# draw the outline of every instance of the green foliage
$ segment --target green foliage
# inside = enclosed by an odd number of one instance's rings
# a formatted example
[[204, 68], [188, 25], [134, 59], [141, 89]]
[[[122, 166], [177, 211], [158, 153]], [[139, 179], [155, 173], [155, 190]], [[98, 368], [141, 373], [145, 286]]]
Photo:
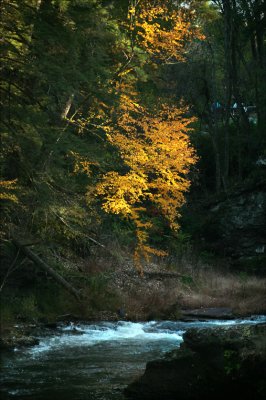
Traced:
[[188, 275], [182, 275], [181, 280], [182, 284], [185, 286], [190, 287], [195, 285], [195, 283], [192, 276]]
[[199, 256], [203, 263], [210, 264], [211, 264], [216, 260], [216, 256], [215, 253], [211, 251], [210, 251], [205, 250], [201, 251]]
[[241, 366], [239, 359], [239, 355], [237, 351], [235, 350], [224, 350], [224, 370], [227, 375], [231, 375], [238, 372]]
[[248, 279], [248, 275], [245, 271], [241, 271], [239, 274], [239, 277], [242, 283], [244, 284], [246, 283]]
[[36, 301], [36, 296], [32, 293], [28, 294], [24, 292], [21, 297], [16, 296], [15, 293], [11, 297], [9, 294], [8, 298], [5, 293], [2, 297], [1, 306], [1, 323], [8, 324], [13, 322], [19, 319], [28, 321], [37, 320], [40, 316]]
[[120, 300], [116, 294], [106, 287], [109, 280], [108, 276], [104, 274], [100, 274], [95, 276], [90, 277], [87, 281], [86, 291], [85, 291], [88, 297], [89, 301], [89, 305], [92, 309], [97, 310], [109, 310], [113, 311], [117, 309], [119, 305]]
[[36, 301], [35, 296], [31, 295], [30, 296], [23, 298], [20, 304], [20, 317], [25, 318], [31, 319], [37, 316], [38, 316]]
[[254, 273], [259, 274], [265, 274], [266, 268], [266, 256], [263, 254], [256, 254], [258, 255], [244, 259], [238, 261], [237, 266], [242, 272], [245, 277], [245, 274], [250, 274]]
[[1, 322], [3, 326], [11, 324], [18, 320], [28, 322], [43, 320], [44, 322], [55, 321], [59, 315], [68, 314], [79, 314], [80, 304], [69, 297], [65, 290], [50, 282], [41, 281], [37, 282], [35, 281], [34, 285], [27, 288], [16, 288], [11, 295], [5, 288], [1, 297]]
[[110, 235], [112, 235], [112, 240], [110, 236], [110, 240], [114, 241], [114, 237], [121, 247], [122, 248], [133, 248], [135, 241], [134, 233], [134, 228], [130, 222], [131, 221], [120, 221], [118, 217], [116, 216], [108, 216], [108, 217], [102, 227], [103, 230], [107, 232], [110, 231]]

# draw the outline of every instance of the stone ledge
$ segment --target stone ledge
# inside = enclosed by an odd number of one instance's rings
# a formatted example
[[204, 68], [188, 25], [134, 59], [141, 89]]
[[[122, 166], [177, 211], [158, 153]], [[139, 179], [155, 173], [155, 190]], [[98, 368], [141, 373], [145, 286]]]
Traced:
[[184, 342], [181, 347], [168, 353], [164, 358], [147, 363], [145, 374], [125, 389], [126, 397], [133, 400], [223, 400], [227, 398], [239, 398], [243, 400], [261, 400], [266, 398], [266, 324], [258, 325], [244, 325], [188, 330], [184, 337]]

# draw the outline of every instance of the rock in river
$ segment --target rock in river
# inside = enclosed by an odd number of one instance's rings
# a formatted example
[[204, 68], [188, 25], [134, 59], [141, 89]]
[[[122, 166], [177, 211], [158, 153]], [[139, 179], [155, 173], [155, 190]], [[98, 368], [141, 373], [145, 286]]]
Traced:
[[179, 349], [174, 350], [167, 354], [164, 358], [147, 363], [145, 374], [128, 386], [125, 391], [127, 398], [138, 400], [174, 400], [219, 399], [234, 398], [254, 400], [255, 399], [266, 399], [266, 324], [250, 326], [246, 325], [214, 328], [194, 329], [188, 330], [184, 336], [184, 341]]

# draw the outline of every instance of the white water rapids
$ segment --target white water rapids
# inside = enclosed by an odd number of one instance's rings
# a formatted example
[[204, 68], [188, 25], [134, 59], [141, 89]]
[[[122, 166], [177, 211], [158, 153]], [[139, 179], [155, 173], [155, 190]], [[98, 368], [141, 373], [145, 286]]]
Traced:
[[219, 321], [191, 322], [169, 321], [133, 322], [124, 321], [116, 322], [81, 323], [76, 324], [62, 325], [58, 329], [39, 336], [39, 344], [30, 348], [15, 349], [15, 351], [4, 353], [1, 358], [2, 368], [0, 396], [4, 400], [11, 399], [22, 400], [27, 399], [46, 400], [120, 400], [124, 399], [123, 390], [131, 381], [144, 371], [147, 361], [161, 357], [166, 352], [179, 347], [184, 333], [189, 327], [205, 327], [242, 324], [254, 324], [266, 322], [266, 316], [255, 317], [248, 319]]

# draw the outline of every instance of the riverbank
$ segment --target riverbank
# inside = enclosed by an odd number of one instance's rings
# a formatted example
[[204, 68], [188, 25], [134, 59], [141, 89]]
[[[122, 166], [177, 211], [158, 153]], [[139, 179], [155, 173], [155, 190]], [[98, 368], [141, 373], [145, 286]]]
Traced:
[[206, 308], [227, 308], [232, 310], [233, 316], [238, 317], [266, 313], [266, 278], [249, 275], [240, 271], [232, 272], [228, 270], [224, 264], [215, 265], [199, 262], [195, 263], [195, 260], [184, 259], [176, 261], [172, 264], [162, 263], [151, 263], [144, 266], [143, 277], [139, 276], [130, 261], [116, 267], [110, 276], [109, 286], [121, 300], [121, 306], [125, 311], [129, 319], [134, 320], [165, 319], [178, 319], [182, 317], [184, 311]]
[[266, 277], [260, 277], [240, 271], [231, 271], [229, 262], [224, 259], [215, 259], [198, 255], [190, 249], [182, 252], [178, 255], [164, 258], [154, 258], [151, 262], [143, 264], [143, 274], [139, 274], [133, 262], [128, 248], [122, 248], [117, 244], [112, 246], [112, 257], [108, 248], [105, 252], [95, 252], [85, 259], [77, 256], [69, 250], [64, 258], [49, 260], [50, 265], [57, 262], [57, 271], [62, 271], [64, 278], [74, 286], [81, 294], [79, 301], [62, 287], [56, 283], [48, 276], [38, 270], [34, 264], [26, 260], [26, 264], [15, 271], [8, 278], [1, 292], [1, 332], [19, 323], [36, 324], [53, 324], [65, 319], [69, 320], [69, 316], [75, 320], [107, 320], [114, 321], [120, 319], [135, 321], [144, 321], [158, 319], [179, 320], [187, 312], [194, 309], [225, 308], [229, 309], [233, 317], [243, 317], [258, 314], [266, 314]]
[[[198, 310], [196, 318], [204, 318], [204, 310], [217, 310], [217, 318], [224, 318], [219, 310], [225, 310], [230, 318], [246, 317], [257, 314], [266, 314], [266, 278], [246, 274], [242, 272], [229, 272], [224, 265], [218, 266], [187, 259], [177, 260], [171, 263], [161, 262], [144, 265], [142, 277], [139, 275], [131, 260], [125, 257], [120, 262], [116, 260], [98, 259], [92, 257], [89, 262], [91, 267], [85, 271], [85, 267], [78, 277], [83, 299], [79, 302], [63, 289], [46, 278], [40, 281], [29, 287], [18, 288], [7, 285], [1, 295], [1, 335], [11, 330], [14, 325], [24, 323], [29, 325], [48, 324], [54, 325], [60, 321], [82, 320], [87, 321], [98, 320], [115, 321], [121, 319], [132, 321], [144, 321], [157, 319], [166, 320], [192, 319], [191, 311]], [[75, 260], [73, 270], [82, 267], [81, 261]], [[212, 318], [212, 314], [206, 316]]]

